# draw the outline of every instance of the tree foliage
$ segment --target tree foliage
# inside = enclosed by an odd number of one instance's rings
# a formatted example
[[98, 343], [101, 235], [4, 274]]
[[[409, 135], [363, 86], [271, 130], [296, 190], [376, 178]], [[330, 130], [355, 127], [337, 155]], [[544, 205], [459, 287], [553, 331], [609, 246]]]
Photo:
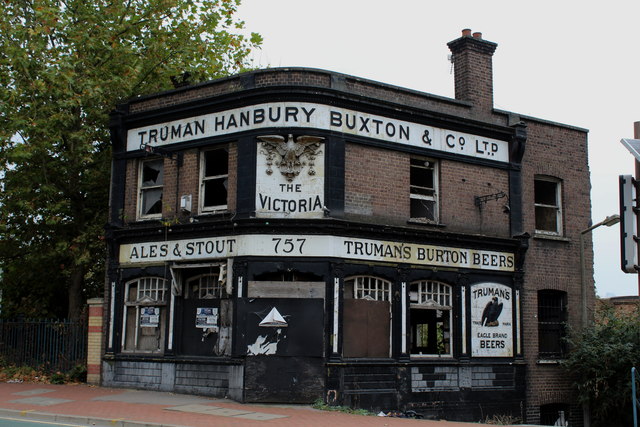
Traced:
[[593, 419], [593, 426], [611, 427], [632, 425], [631, 368], [635, 366], [640, 369], [640, 306], [627, 312], [617, 312], [611, 307], [605, 305], [597, 311], [595, 324], [581, 332], [573, 334], [570, 340], [572, 350], [564, 365], [572, 376], [580, 403], [589, 405]]
[[143, 94], [171, 88], [170, 77], [189, 72], [194, 82], [243, 71], [250, 63], [248, 54], [262, 43], [259, 34], [241, 35], [244, 24], [233, 16], [240, 0], [0, 0], [0, 275], [3, 294], [2, 315], [48, 315], [78, 317], [86, 297], [100, 295], [104, 280], [105, 247], [101, 237], [107, 220], [110, 161], [108, 115], [118, 102]]

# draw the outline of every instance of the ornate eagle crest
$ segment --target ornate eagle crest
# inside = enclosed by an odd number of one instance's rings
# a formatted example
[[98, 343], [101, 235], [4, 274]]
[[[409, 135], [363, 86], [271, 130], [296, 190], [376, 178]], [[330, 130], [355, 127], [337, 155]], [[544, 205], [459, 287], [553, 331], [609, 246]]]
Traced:
[[287, 139], [279, 135], [269, 135], [256, 137], [262, 142], [262, 148], [261, 153], [266, 154], [267, 166], [266, 174], [271, 175], [273, 172], [272, 165], [278, 168], [283, 176], [290, 182], [299, 175], [304, 166], [308, 164], [308, 175], [315, 175], [315, 161], [316, 157], [320, 152], [321, 142], [325, 138], [313, 136], [299, 136], [294, 139], [293, 135], [289, 134]]

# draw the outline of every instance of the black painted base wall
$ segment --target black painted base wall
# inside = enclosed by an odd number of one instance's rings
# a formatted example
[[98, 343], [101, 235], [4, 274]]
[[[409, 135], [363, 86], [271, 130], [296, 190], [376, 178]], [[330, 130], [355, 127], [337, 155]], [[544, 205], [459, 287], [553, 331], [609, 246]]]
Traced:
[[324, 396], [324, 378], [325, 372], [323, 358], [301, 357], [255, 356], [245, 358], [244, 402], [311, 403]]
[[509, 416], [521, 420], [525, 420], [525, 367], [521, 365], [499, 364], [478, 365], [436, 364], [377, 364], [359, 362], [350, 365], [336, 364], [329, 364], [327, 371], [327, 403], [374, 411], [401, 411], [412, 410], [422, 415], [427, 419], [445, 419], [455, 421], [480, 422], [498, 416]]

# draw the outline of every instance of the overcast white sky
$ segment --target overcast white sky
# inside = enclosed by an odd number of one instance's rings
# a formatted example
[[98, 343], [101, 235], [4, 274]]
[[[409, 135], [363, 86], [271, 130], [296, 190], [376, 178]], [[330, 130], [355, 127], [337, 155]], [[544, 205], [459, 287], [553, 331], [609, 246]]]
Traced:
[[[482, 38], [499, 44], [493, 58], [494, 74], [494, 104], [496, 108], [589, 129], [589, 154], [592, 188], [592, 218], [595, 223], [618, 211], [618, 174], [634, 174], [634, 158], [619, 142], [621, 138], [633, 138], [633, 121], [640, 121], [640, 0], [596, 2], [565, 0], [526, 2], [511, 1], [345, 0], [242, 0], [237, 17], [245, 21], [248, 30], [260, 33], [264, 38], [263, 48], [255, 53], [255, 65], [263, 67], [299, 66], [326, 69], [447, 97], [454, 97], [453, 79], [446, 43], [459, 37], [463, 28], [484, 33]], [[595, 277], [598, 296], [638, 295], [638, 276], [623, 273], [620, 268], [619, 226], [594, 229]], [[579, 265], [574, 265], [575, 271], [579, 275]]]

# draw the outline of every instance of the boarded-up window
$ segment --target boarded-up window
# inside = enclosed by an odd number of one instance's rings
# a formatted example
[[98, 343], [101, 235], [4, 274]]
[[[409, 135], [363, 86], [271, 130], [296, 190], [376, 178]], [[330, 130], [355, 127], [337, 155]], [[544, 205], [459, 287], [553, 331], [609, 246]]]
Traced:
[[183, 355], [202, 356], [229, 356], [231, 351], [231, 337], [233, 313], [232, 304], [226, 289], [225, 263], [204, 267], [188, 269], [181, 275], [185, 285], [183, 297], [180, 301], [180, 311], [182, 318], [180, 333], [176, 334], [178, 340], [178, 352]]
[[391, 286], [391, 282], [379, 278], [366, 276], [358, 276], [345, 279], [344, 302], [343, 357], [386, 357], [390, 356]]
[[142, 352], [162, 352], [165, 332], [166, 314], [167, 281], [159, 277], [144, 277], [130, 281], [125, 284], [125, 301], [123, 317], [123, 336], [122, 345], [123, 351]]

